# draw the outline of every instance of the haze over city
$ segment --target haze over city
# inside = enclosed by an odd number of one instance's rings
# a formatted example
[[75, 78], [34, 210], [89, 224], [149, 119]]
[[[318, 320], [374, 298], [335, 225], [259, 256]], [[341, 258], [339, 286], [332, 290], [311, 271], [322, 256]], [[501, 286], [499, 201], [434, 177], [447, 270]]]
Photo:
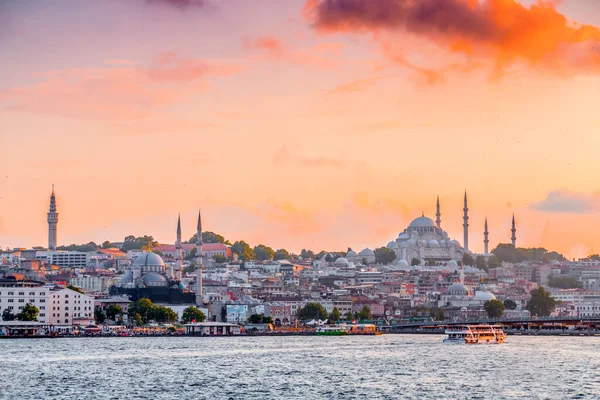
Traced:
[[0, 245], [4, 247], [46, 245], [48, 199], [54, 183], [60, 215], [60, 244], [123, 240], [126, 235], [153, 235], [160, 243], [173, 243], [177, 213], [181, 213], [184, 239], [193, 235], [198, 207], [202, 207], [205, 228], [229, 238], [293, 251], [377, 247], [384, 245], [422, 213], [433, 218], [439, 194], [444, 229], [454, 238], [462, 236], [462, 204], [465, 188], [469, 195], [470, 249], [482, 252], [484, 218], [489, 219], [490, 247], [510, 241], [511, 215], [516, 215], [519, 247], [541, 246], [577, 258], [600, 252], [600, 234], [589, 228], [600, 223], [596, 155], [600, 140], [600, 119], [595, 101], [600, 90], [600, 9], [595, 1], [544, 1], [491, 0], [478, 5], [476, 0], [447, 0], [454, 7], [436, 8], [433, 1], [422, 1], [418, 9], [403, 1], [318, 1], [114, 0], [98, 2], [25, 0], [0, 2], [0, 145], [4, 150], [0, 162]]

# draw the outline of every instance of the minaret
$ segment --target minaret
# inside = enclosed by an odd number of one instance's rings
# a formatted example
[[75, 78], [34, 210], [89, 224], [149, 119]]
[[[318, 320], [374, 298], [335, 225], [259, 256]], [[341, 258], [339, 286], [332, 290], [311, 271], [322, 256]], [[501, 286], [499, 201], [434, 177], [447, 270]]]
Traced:
[[489, 243], [488, 234], [488, 226], [487, 217], [485, 218], [484, 233], [484, 255], [488, 255], [488, 247]]
[[198, 259], [197, 267], [197, 283], [196, 303], [199, 307], [202, 305], [203, 283], [203, 262], [202, 243], [203, 245], [202, 236], [201, 213], [199, 209], [198, 223], [197, 226], [197, 261]]
[[56, 207], [56, 202], [54, 190], [54, 185], [52, 185], [52, 194], [51, 192], [49, 211], [47, 214], [47, 221], [49, 226], [48, 237], [48, 249], [52, 251], [56, 250], [57, 246], [57, 231], [58, 215]]
[[468, 220], [468, 216], [467, 197], [467, 193], [465, 189], [464, 200], [464, 209], [463, 207], [464, 214], [463, 218], [464, 242], [464, 252], [468, 252], [469, 249], [468, 244], [468, 225], [469, 227]]
[[436, 223], [437, 227], [441, 229], [441, 215], [440, 208], [439, 195], [437, 196], [436, 213]]
[[512, 223], [512, 227], [511, 231], [512, 235], [511, 239], [513, 247], [516, 247], [516, 229], [514, 213], [513, 212]]
[[181, 230], [180, 215], [178, 215], [177, 232], [176, 246], [177, 258], [177, 264], [175, 274], [176, 279], [180, 281], [181, 283], [182, 275], [182, 264], [183, 260], [182, 251]]

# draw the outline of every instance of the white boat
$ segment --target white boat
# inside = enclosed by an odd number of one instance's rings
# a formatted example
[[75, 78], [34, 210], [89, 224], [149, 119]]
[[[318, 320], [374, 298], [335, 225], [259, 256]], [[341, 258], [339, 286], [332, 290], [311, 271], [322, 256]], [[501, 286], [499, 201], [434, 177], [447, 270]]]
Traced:
[[500, 326], [496, 325], [460, 325], [449, 328], [444, 332], [449, 336], [443, 340], [444, 343], [455, 344], [496, 344], [503, 343], [506, 337], [506, 335]]

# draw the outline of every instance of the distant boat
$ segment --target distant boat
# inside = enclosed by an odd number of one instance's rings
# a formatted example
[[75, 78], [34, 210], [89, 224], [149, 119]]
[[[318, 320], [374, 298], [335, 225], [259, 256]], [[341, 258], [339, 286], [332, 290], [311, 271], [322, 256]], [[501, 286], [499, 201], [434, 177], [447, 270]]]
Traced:
[[444, 343], [455, 344], [497, 344], [504, 343], [506, 336], [501, 327], [496, 325], [461, 325], [450, 328], [444, 332], [449, 336], [443, 340]]
[[343, 327], [337, 326], [321, 326], [316, 328], [316, 335], [325, 336], [343, 336], [348, 334], [347, 329], [346, 331]]

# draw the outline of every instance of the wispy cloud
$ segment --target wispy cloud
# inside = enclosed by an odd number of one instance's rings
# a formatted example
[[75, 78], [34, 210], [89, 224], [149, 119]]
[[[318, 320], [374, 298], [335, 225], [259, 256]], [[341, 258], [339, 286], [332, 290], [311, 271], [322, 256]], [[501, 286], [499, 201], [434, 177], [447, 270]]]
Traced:
[[339, 94], [359, 92], [363, 91], [371, 87], [378, 81], [382, 79], [381, 77], [372, 77], [374, 78], [369, 78], [357, 80], [347, 83], [338, 86], [328, 91], [329, 94]]
[[365, 166], [363, 162], [325, 156], [302, 156], [291, 152], [288, 147], [284, 145], [273, 155], [273, 163], [281, 165], [289, 164], [303, 167], [322, 168], [332, 168], [341, 169], [354, 166]]
[[597, 211], [600, 207], [600, 194], [591, 194], [579, 193], [563, 190], [557, 190], [549, 193], [545, 199], [539, 202], [532, 204], [532, 208], [539, 211], [558, 213], [570, 213], [583, 214]]

